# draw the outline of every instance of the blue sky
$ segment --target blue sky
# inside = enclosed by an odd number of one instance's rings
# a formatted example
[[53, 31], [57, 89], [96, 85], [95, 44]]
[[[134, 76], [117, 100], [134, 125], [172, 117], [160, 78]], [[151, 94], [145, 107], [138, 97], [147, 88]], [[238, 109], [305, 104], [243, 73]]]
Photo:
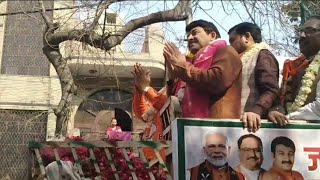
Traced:
[[[196, 7], [193, 3], [193, 20], [202, 19], [213, 22], [218, 28], [223, 39], [228, 40], [228, 36], [227, 31], [236, 24], [246, 21], [251, 22], [250, 15], [262, 29], [264, 40], [270, 44], [276, 49], [275, 53], [279, 55], [286, 56], [291, 55], [282, 50], [289, 47], [287, 44], [291, 44], [292, 39], [288, 38], [289, 35], [293, 37], [293, 31], [291, 26], [287, 22], [283, 22], [283, 17], [278, 8], [280, 7], [279, 3], [287, 3], [284, 1], [276, 1], [271, 4], [261, 2], [256, 5], [257, 9], [253, 10], [250, 6], [249, 1], [246, 1], [246, 5], [249, 12], [248, 13], [244, 4], [239, 1], [199, 1]], [[178, 1], [134, 1], [136, 2], [122, 3], [111, 6], [111, 9], [119, 13], [123, 20], [127, 21], [133, 18], [144, 16], [153, 12], [170, 9], [176, 5]], [[182, 21], [183, 22], [170, 22], [162, 23], [161, 26], [165, 33], [165, 39], [168, 41], [172, 41], [179, 45], [180, 49], [185, 50], [185, 42], [181, 41], [185, 37], [185, 32], [184, 30], [186, 23]], [[258, 8], [261, 12], [256, 11]]]

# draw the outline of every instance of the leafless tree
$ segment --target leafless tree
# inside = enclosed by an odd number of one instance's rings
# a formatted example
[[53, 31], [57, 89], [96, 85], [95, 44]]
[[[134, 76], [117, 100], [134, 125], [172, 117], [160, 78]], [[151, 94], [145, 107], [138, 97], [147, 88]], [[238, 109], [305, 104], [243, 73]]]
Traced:
[[82, 29], [71, 29], [67, 31], [59, 31], [60, 24], [54, 23], [52, 19], [50, 19], [46, 12], [46, 9], [42, 1], [39, 1], [41, 6], [41, 14], [45, 22], [46, 26], [43, 38], [44, 47], [43, 48], [43, 52], [54, 67], [60, 79], [62, 92], [62, 96], [57, 108], [53, 109], [57, 118], [55, 135], [61, 135], [64, 127], [63, 125], [67, 120], [68, 116], [68, 107], [70, 106], [70, 102], [73, 95], [77, 94], [77, 87], [72, 76], [72, 74], [67, 64], [67, 59], [63, 57], [58, 46], [62, 43], [69, 40], [73, 40], [81, 42], [102, 50], [108, 51], [112, 48], [121, 43], [126, 36], [135, 30], [144, 26], [159, 22], [174, 21], [178, 21], [185, 20], [187, 17], [186, 11], [188, 0], [180, 0], [173, 9], [152, 13], [146, 16], [140, 17], [129, 21], [121, 28], [117, 31], [111, 34], [105, 34], [99, 35], [94, 31], [103, 12], [112, 4], [121, 2], [124, 0], [105, 0], [101, 1], [97, 1], [95, 16], [90, 25]]
[[282, 11], [282, 7], [286, 5], [289, 2], [281, 1], [267, 0], [269, 1], [258, 2], [260, 1], [252, 1], [246, 2], [242, 1], [243, 6], [247, 7], [246, 10], [248, 14], [251, 14], [250, 17], [253, 21], [259, 24], [260, 26], [266, 28], [262, 30], [267, 30], [268, 33], [265, 39], [275, 49], [278, 54], [285, 54], [291, 56], [299, 55], [298, 54], [299, 51], [294, 41], [293, 37], [296, 35], [294, 30], [295, 24], [291, 23], [287, 15]]
[[[290, 0], [286, 1], [272, 0], [267, 0], [261, 1], [257, 0], [243, 1], [245, 0], [237, 1], [213, 1], [204, 3], [208, 6], [203, 6], [201, 1], [197, 1], [194, 11], [201, 11], [211, 18], [222, 30], [227, 31], [229, 30], [225, 28], [227, 24], [223, 24], [216, 21], [215, 14], [210, 13], [213, 8], [218, 9], [223, 9], [226, 22], [235, 19], [235, 15], [241, 22], [246, 21], [255, 23], [262, 28], [264, 41], [270, 44], [278, 55], [292, 56], [296, 56], [300, 53], [296, 41], [297, 38], [295, 29], [299, 26], [301, 21], [300, 16], [300, 0]], [[313, 1], [306, 1], [310, 10], [319, 9], [319, 2], [315, 0]], [[222, 13], [218, 14], [222, 16]]]
[[[43, 40], [44, 45], [43, 52], [54, 67], [57, 73], [61, 83], [62, 96], [57, 108], [54, 109], [54, 112], [57, 117], [56, 130], [57, 135], [62, 133], [64, 121], [67, 123], [71, 97], [77, 94], [78, 87], [76, 86], [74, 78], [67, 64], [67, 58], [63, 57], [59, 48], [65, 41], [76, 41], [107, 52], [111, 49], [118, 45], [131, 33], [144, 26], [159, 22], [186, 20], [187, 16], [185, 12], [188, 4], [192, 0], [181, 0], [177, 2], [173, 9], [165, 10], [149, 14], [147, 8], [143, 8], [139, 6], [138, 1], [112, 0], [96, 0], [92, 1], [84, 0], [80, 0], [76, 6], [68, 7], [80, 11], [86, 9], [86, 13], [90, 13], [91, 18], [83, 19], [86, 25], [81, 28], [61, 29], [65, 24], [54, 23], [54, 20], [47, 16], [49, 12], [55, 10], [63, 10], [68, 8], [64, 8], [49, 9], [44, 6], [45, 2], [39, 1], [40, 9], [30, 12], [22, 12], [27, 15], [30, 13], [40, 12], [46, 25]], [[295, 12], [297, 5], [297, 1], [280, 1], [274, 0], [260, 1], [256, 0], [248, 1], [211, 1], [211, 7], [201, 7], [200, 5], [202, 2], [198, 0], [193, 0], [193, 12], [198, 11], [202, 11], [206, 12], [213, 9], [217, 2], [221, 4], [223, 9], [228, 16], [236, 13], [242, 21], [252, 21], [265, 28], [263, 31], [267, 33], [265, 40], [275, 48], [279, 54], [284, 52], [288, 55], [292, 56], [297, 55], [299, 51], [294, 41], [294, 28], [298, 24], [290, 21], [290, 14], [285, 12]], [[131, 19], [123, 27], [112, 33], [105, 33], [104, 26], [98, 23], [104, 11], [116, 3], [121, 3], [121, 6], [126, 6], [144, 15], [138, 18], [133, 18], [131, 13], [124, 18]], [[235, 6], [241, 4], [247, 15], [246, 19]], [[228, 31], [216, 22], [214, 17], [211, 18], [218, 26], [226, 31]], [[98, 34], [95, 30], [101, 27], [103, 34]], [[207, 13], [208, 17], [214, 15]], [[10, 15], [9, 11], [6, 15]], [[281, 36], [275, 36], [281, 34]]]

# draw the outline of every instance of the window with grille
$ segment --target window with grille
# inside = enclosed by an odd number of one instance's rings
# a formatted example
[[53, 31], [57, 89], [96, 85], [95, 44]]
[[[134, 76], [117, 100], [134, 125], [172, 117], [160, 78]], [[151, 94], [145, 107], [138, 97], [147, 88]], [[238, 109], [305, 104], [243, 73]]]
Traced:
[[107, 23], [110, 24], [116, 24], [116, 19], [117, 15], [114, 13], [107, 13]]

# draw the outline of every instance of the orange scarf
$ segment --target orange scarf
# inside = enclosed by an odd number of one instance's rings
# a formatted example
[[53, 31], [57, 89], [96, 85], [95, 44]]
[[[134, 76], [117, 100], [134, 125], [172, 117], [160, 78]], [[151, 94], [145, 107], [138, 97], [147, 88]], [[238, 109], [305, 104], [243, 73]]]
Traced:
[[298, 72], [304, 71], [309, 65], [309, 61], [307, 60], [305, 56], [301, 55], [301, 56], [294, 60], [286, 60], [283, 66], [283, 71], [282, 76], [283, 74], [282, 82], [282, 86], [280, 94], [281, 105], [285, 106], [285, 96], [287, 95], [287, 91], [288, 87], [287, 88], [288, 81], [297, 76]]

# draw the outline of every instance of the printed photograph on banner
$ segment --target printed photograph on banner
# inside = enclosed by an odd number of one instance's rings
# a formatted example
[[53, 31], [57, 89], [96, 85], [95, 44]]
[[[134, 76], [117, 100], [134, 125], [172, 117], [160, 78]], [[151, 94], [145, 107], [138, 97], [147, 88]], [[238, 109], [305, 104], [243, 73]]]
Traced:
[[318, 166], [320, 158], [320, 141], [313, 137], [318, 137], [320, 133], [319, 129], [308, 128], [304, 129], [303, 126], [295, 125], [288, 129], [278, 128], [262, 128], [256, 133], [249, 133], [241, 127], [217, 127], [215, 123], [215, 127], [205, 126], [183, 126], [184, 132], [184, 142], [177, 142], [184, 144], [183, 148], [177, 151], [183, 150], [185, 159], [184, 164], [179, 163], [179, 167], [184, 167], [185, 176], [178, 176], [190, 180], [208, 180], [225, 178], [235, 180], [268, 180], [272, 179], [283, 180], [288, 180], [319, 179], [320, 175], [320, 169]]

